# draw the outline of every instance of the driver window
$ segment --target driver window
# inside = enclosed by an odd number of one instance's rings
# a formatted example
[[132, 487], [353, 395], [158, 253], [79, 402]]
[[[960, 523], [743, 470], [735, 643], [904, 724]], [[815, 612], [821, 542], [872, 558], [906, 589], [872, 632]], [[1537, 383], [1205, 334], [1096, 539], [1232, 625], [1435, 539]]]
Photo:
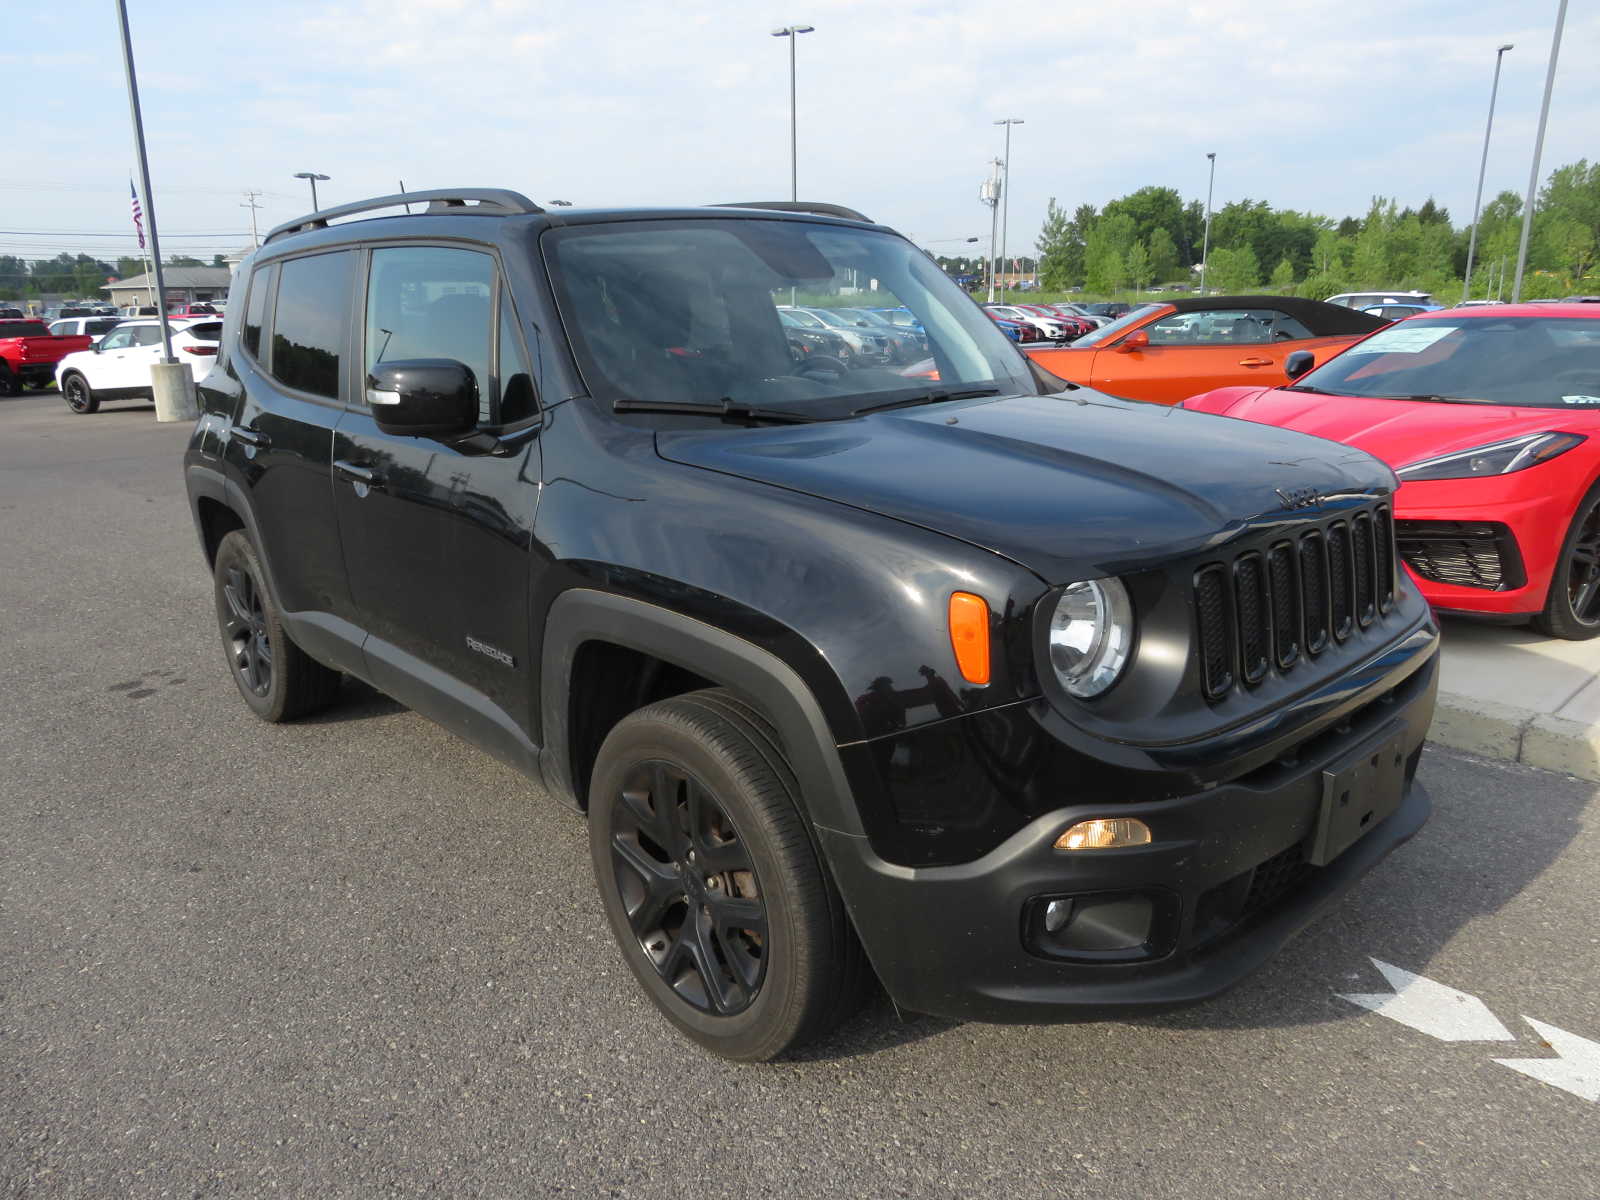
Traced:
[[100, 344], [102, 351], [129, 347], [132, 343], [133, 328], [125, 327], [114, 330], [106, 335]]
[[364, 367], [368, 372], [377, 363], [416, 359], [449, 359], [463, 363], [473, 372], [478, 388], [480, 421], [491, 421], [490, 361], [493, 330], [492, 302], [495, 274], [494, 258], [482, 252], [442, 247], [408, 246], [376, 249], [372, 254], [366, 309]]

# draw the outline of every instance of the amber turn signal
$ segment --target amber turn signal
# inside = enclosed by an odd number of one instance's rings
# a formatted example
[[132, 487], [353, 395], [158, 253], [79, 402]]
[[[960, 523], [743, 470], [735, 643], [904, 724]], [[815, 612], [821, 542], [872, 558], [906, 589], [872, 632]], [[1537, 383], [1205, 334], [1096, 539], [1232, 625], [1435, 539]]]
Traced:
[[1055, 849], [1072, 851], [1116, 848], [1150, 844], [1152, 840], [1151, 830], [1144, 822], [1135, 818], [1115, 818], [1082, 821], [1070, 827], [1055, 842]]
[[990, 654], [989, 607], [982, 597], [966, 592], [954, 592], [950, 597], [948, 611], [948, 623], [952, 649], [962, 676], [969, 684], [986, 685], [990, 682]]

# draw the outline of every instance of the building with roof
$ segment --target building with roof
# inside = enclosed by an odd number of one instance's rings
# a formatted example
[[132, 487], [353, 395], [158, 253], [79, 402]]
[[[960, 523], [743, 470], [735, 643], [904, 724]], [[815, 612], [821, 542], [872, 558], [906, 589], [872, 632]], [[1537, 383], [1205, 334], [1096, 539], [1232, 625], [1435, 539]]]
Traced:
[[[188, 267], [164, 266], [162, 273], [167, 301], [173, 305], [227, 299], [232, 273], [228, 267]], [[146, 273], [110, 283], [99, 289], [109, 294], [110, 302], [119, 308], [152, 303], [154, 276]]]

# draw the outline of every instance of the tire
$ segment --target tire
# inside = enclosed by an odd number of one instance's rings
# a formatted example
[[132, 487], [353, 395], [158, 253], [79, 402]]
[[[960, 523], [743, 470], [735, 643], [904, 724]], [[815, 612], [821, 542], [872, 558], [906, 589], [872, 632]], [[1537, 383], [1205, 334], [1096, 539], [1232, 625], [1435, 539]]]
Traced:
[[1569, 640], [1587, 640], [1600, 635], [1600, 484], [1580, 501], [1561, 548], [1543, 612], [1533, 619], [1534, 628], [1547, 636]]
[[267, 590], [256, 550], [242, 530], [228, 533], [219, 544], [214, 563], [214, 595], [219, 627], [230, 670], [243, 698], [254, 713], [267, 722], [278, 723], [309, 715], [331, 704], [341, 683], [341, 674], [309, 658], [284, 632], [276, 606]]
[[74, 371], [64, 376], [61, 387], [61, 394], [69, 409], [76, 414], [92, 414], [98, 410], [99, 400], [83, 376]]
[[0, 397], [13, 397], [20, 394], [22, 390], [21, 382], [4, 361], [0, 361]]
[[865, 974], [862, 953], [801, 813], [798, 786], [769, 724], [749, 707], [718, 688], [657, 702], [622, 719], [606, 737], [594, 766], [589, 801], [591, 859], [605, 912], [626, 963], [646, 993], [673, 1025], [702, 1046], [735, 1061], [768, 1061], [825, 1033], [845, 1018], [859, 1001]]

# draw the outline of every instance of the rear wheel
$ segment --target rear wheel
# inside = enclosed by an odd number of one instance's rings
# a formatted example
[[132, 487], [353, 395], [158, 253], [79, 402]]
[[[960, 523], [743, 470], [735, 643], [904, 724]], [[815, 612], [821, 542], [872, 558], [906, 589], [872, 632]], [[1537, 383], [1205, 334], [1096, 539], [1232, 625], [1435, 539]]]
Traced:
[[61, 388], [63, 398], [71, 411], [80, 414], [90, 414], [96, 412], [99, 406], [99, 401], [82, 375], [70, 373], [63, 378]]
[[707, 690], [655, 703], [621, 720], [598, 752], [590, 790], [590, 845], [597, 882], [610, 925], [631, 971], [663, 1014], [693, 1040], [726, 1058], [765, 1062], [825, 1032], [846, 1015], [860, 995], [861, 955], [838, 895], [812, 843], [798, 804], [798, 788], [770, 725], [724, 691]]
[[327, 706], [336, 696], [341, 675], [312, 659], [288, 638], [267, 588], [255, 549], [245, 534], [236, 530], [223, 537], [216, 554], [214, 569], [214, 597], [221, 636], [233, 677], [246, 703], [259, 718], [275, 723], [307, 715]]
[[9, 397], [19, 395], [22, 389], [20, 381], [4, 361], [0, 359], [0, 396]]
[[1563, 545], [1551, 583], [1544, 611], [1532, 621], [1535, 628], [1549, 636], [1570, 640], [1586, 640], [1600, 635], [1600, 487], [1596, 487], [1580, 502]]

